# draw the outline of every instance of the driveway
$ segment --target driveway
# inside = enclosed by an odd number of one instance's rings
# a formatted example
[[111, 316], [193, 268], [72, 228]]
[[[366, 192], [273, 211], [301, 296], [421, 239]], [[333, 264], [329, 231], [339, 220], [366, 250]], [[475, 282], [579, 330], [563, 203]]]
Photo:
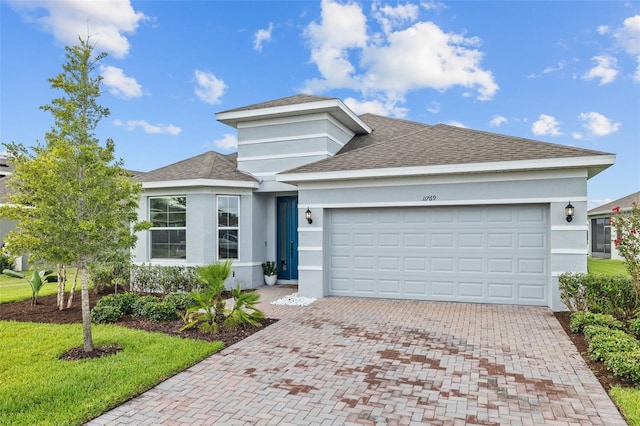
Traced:
[[[136, 398], [92, 421], [90, 425], [196, 425], [224, 424], [361, 425], [428, 424], [432, 425], [495, 424], [523, 425], [626, 424], [605, 392], [588, 368], [548, 308], [331, 297], [321, 299], [306, 307], [263, 305], [268, 316], [282, 318], [279, 322], [207, 359]], [[273, 300], [292, 290], [275, 287], [262, 289], [263, 300]]]

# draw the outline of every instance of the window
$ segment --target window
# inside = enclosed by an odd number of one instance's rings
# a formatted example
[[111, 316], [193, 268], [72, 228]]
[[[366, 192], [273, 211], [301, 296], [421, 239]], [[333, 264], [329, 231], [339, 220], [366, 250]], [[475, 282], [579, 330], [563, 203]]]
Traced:
[[186, 197], [182, 196], [175, 196], [173, 197], [155, 197], [149, 199], [149, 219], [152, 223], [150, 230], [150, 240], [151, 258], [160, 259], [173, 259], [186, 258]]
[[596, 218], [591, 220], [591, 233], [592, 231], [591, 240], [592, 238], [591, 245], [592, 256], [596, 257], [611, 258], [611, 225], [610, 218], [606, 217], [607, 218]]
[[239, 213], [240, 196], [217, 196], [218, 226], [218, 259], [238, 259]]

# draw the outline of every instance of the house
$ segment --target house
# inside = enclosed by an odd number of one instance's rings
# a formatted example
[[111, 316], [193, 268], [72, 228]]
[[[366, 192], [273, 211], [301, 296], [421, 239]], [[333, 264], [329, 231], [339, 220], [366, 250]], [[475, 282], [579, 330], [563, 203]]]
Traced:
[[589, 248], [590, 256], [600, 258], [624, 260], [615, 247], [613, 242], [617, 237], [615, 230], [611, 226], [611, 218], [614, 208], [619, 208], [620, 212], [630, 211], [634, 203], [640, 206], [640, 191], [592, 209], [588, 211], [589, 229]]
[[152, 229], [140, 233], [134, 261], [166, 265], [197, 265], [231, 258], [236, 281], [247, 287], [262, 285], [261, 262], [275, 259], [280, 269], [277, 283], [298, 283], [301, 296], [345, 296], [538, 305], [563, 309], [558, 290], [558, 275], [567, 271], [586, 271], [587, 180], [612, 165], [616, 155], [445, 125], [431, 125], [368, 114], [358, 116], [337, 98], [298, 95], [216, 113], [219, 121], [237, 129], [238, 149], [236, 154], [205, 153], [137, 176], [144, 187], [139, 214], [153, 222]]

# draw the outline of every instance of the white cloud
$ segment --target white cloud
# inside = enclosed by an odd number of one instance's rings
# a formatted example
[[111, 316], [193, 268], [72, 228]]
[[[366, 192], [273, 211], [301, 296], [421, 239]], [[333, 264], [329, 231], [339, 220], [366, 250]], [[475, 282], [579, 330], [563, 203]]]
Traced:
[[633, 75], [633, 80], [636, 82], [640, 83], [640, 55], [637, 59], [638, 64], [636, 69]]
[[169, 125], [157, 124], [153, 125], [144, 120], [128, 120], [125, 122], [117, 119], [112, 122], [117, 127], [122, 127], [129, 131], [133, 131], [138, 128], [142, 128], [145, 133], [150, 134], [158, 134], [177, 135], [181, 133], [182, 129], [179, 127], [173, 125]]
[[346, 88], [360, 91], [369, 97], [384, 98], [385, 102], [403, 102], [407, 91], [428, 88], [443, 91], [456, 86], [475, 91], [479, 100], [490, 100], [499, 88], [494, 79], [492, 72], [484, 69], [480, 65], [483, 55], [478, 49], [480, 41], [477, 37], [467, 37], [463, 34], [447, 33], [432, 22], [418, 22], [403, 29], [395, 29], [401, 24], [405, 26], [417, 17], [411, 7], [382, 8], [376, 11], [376, 17], [383, 16], [389, 23], [386, 32], [369, 36], [367, 32], [367, 19], [359, 5], [354, 3], [340, 4], [332, 0], [322, 0], [321, 22], [312, 22], [305, 31], [311, 50], [311, 61], [316, 64], [321, 77], [306, 81], [302, 91], [306, 93], [315, 93], [337, 88]]
[[616, 30], [615, 37], [618, 43], [625, 51], [627, 53], [632, 56], [640, 56], [640, 14], [625, 19], [622, 27]]
[[344, 100], [345, 105], [355, 113], [359, 115], [366, 113], [370, 113], [385, 116], [391, 116], [399, 118], [407, 117], [408, 109], [397, 106], [395, 102], [389, 102], [385, 103], [379, 100], [359, 101], [350, 97]]
[[621, 124], [614, 122], [602, 114], [595, 112], [589, 112], [587, 113], [581, 113], [579, 117], [583, 122], [583, 126], [594, 136], [605, 136], [615, 132], [618, 130]]
[[541, 114], [538, 120], [533, 123], [532, 127], [532, 131], [534, 135], [541, 136], [558, 136], [562, 134], [559, 129], [559, 124], [557, 120], [552, 116]]
[[597, 30], [598, 34], [603, 35], [609, 32], [609, 27], [605, 25], [600, 25], [599, 27], [598, 25], [596, 32]]
[[427, 108], [426, 108], [428, 112], [435, 114], [440, 112], [440, 107], [441, 107], [440, 103], [434, 101], [433, 100]]
[[104, 85], [108, 87], [111, 94], [117, 96], [127, 99], [141, 97], [143, 94], [141, 85], [133, 78], [125, 75], [122, 69], [111, 66], [101, 66], [100, 69]]
[[254, 35], [254, 43], [253, 48], [257, 51], [262, 51], [263, 43], [270, 41], [271, 39], [273, 27], [273, 23], [270, 22], [267, 29], [259, 29]]
[[447, 125], [463, 128], [468, 128], [467, 126], [462, 123], [455, 120], [451, 120], [446, 123]]
[[230, 151], [236, 149], [238, 145], [238, 141], [236, 135], [228, 133], [224, 133], [222, 138], [216, 140], [211, 143], [205, 144], [205, 147], [210, 147], [217, 148], [224, 151]]
[[614, 81], [618, 74], [617, 62], [616, 58], [606, 55], [592, 57], [592, 60], [598, 64], [581, 77], [585, 80], [601, 79], [599, 85], [602, 85], [610, 83]]
[[136, 12], [128, 0], [97, 1], [75, 0], [58, 1], [42, 0], [25, 1], [13, 0], [9, 4], [20, 13], [25, 21], [38, 24], [44, 31], [52, 34], [59, 43], [66, 45], [77, 45], [79, 36], [83, 38], [91, 36], [90, 41], [96, 45], [96, 50], [110, 52], [114, 57], [121, 58], [128, 54], [131, 45], [124, 34], [134, 34], [140, 23], [148, 19], [142, 12]]
[[582, 133], [578, 132], [572, 132], [572, 138], [575, 140], [579, 140], [583, 138], [583, 137]]
[[398, 5], [395, 7], [388, 5], [384, 5], [380, 8], [374, 1], [372, 8], [374, 12], [374, 17], [380, 24], [385, 34], [390, 33], [395, 28], [413, 22], [417, 19], [419, 11], [418, 5], [410, 4]]
[[198, 98], [204, 102], [210, 104], [219, 104], [227, 86], [222, 79], [218, 79], [214, 74], [197, 70], [195, 70], [195, 75], [197, 86], [194, 91]]
[[562, 60], [558, 62], [559, 63], [555, 66], [550, 66], [544, 69], [542, 73], [546, 74], [558, 71], [563, 69], [566, 65], [566, 61]]
[[507, 123], [508, 121], [506, 117], [498, 115], [494, 115], [490, 121], [490, 123], [489, 123], [491, 127], [499, 127], [503, 124]]

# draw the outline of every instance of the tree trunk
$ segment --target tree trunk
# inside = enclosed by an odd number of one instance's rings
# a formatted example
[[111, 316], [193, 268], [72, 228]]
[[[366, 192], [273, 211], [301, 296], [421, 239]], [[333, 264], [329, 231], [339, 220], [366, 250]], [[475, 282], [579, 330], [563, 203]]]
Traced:
[[57, 306], [59, 310], [64, 310], [64, 289], [66, 282], [66, 273], [63, 265], [58, 263], [57, 265]]
[[81, 290], [82, 312], [83, 334], [84, 352], [92, 352], [94, 348], [92, 337], [90, 305], [89, 300], [88, 277], [88, 272], [86, 262], [79, 262], [80, 275], [81, 277]]
[[79, 270], [76, 268], [72, 285], [70, 292], [69, 298], [68, 299], [67, 308], [71, 308], [73, 300], [74, 295], [76, 290], [78, 278]]

